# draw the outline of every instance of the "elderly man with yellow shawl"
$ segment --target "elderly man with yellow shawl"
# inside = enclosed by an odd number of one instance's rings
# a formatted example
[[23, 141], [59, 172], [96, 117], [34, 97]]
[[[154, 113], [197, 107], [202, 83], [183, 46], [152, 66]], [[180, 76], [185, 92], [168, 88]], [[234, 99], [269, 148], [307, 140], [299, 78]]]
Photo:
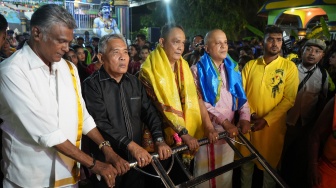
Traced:
[[189, 161], [197, 150], [199, 146], [197, 140], [206, 135], [211, 143], [216, 142], [218, 138], [218, 134], [212, 125], [202, 99], [198, 97], [196, 88], [192, 74], [186, 61], [181, 57], [184, 50], [185, 36], [182, 27], [174, 24], [170, 24], [163, 27], [159, 44], [156, 49], [152, 52], [142, 66], [140, 72], [140, 79], [144, 84], [148, 94], [152, 99], [157, 108], [163, 116], [165, 126], [164, 129], [166, 143], [171, 146], [181, 144], [181, 139], [188, 146], [191, 153], [191, 157], [183, 160]]

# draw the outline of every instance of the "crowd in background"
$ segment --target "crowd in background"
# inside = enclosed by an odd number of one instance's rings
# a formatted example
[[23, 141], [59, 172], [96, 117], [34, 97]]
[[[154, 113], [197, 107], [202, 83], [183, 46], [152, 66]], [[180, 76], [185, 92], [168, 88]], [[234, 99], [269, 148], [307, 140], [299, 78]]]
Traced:
[[[251, 94], [251, 86], [246, 86], [249, 80], [254, 80], [248, 76], [253, 73], [249, 72], [252, 66], [257, 66], [264, 57], [270, 57], [276, 56], [276, 60], [273, 59], [269, 62], [276, 61], [285, 64], [290, 61], [297, 66], [288, 67], [284, 68], [290, 70], [294, 67], [297, 67], [300, 72], [300, 66], [303, 66], [304, 63], [318, 59], [318, 62], [308, 68], [306, 67], [301, 67], [303, 71], [303, 75], [312, 70], [314, 75], [314, 71], [318, 66], [321, 71], [322, 83], [319, 80], [315, 82], [323, 86], [320, 88], [326, 88], [325, 98], [325, 103], [334, 97], [335, 93], [336, 73], [336, 40], [321, 42], [315, 39], [310, 40], [306, 39], [302, 39], [297, 41], [292, 40], [290, 46], [285, 45], [283, 41], [281, 41], [282, 46], [280, 52], [271, 56], [271, 48], [266, 45], [267, 42], [272, 43], [273, 46], [274, 41], [268, 41], [256, 38], [250, 41], [234, 41], [226, 40], [226, 34], [222, 31], [211, 31], [203, 37], [202, 33], [189, 39], [192, 41], [183, 41], [184, 50], [177, 59], [176, 61], [180, 60], [180, 56], [188, 63], [188, 68], [191, 67], [196, 75], [195, 70], [202, 70], [197, 67], [204, 59], [208, 54], [210, 59], [214, 60], [214, 56], [208, 48], [212, 43], [208, 41], [218, 35], [225, 38], [225, 44], [221, 44], [222, 46], [226, 46], [229, 59], [236, 65], [240, 75], [243, 80], [245, 85], [244, 88], [247, 95], [247, 99], [255, 94]], [[102, 55], [99, 50], [98, 45], [100, 41], [100, 38], [93, 36], [90, 41], [84, 41], [84, 38], [75, 36], [69, 44], [69, 50], [64, 54], [63, 59], [73, 63], [77, 67], [78, 73], [81, 83], [88, 78], [92, 78], [94, 73], [96, 75], [98, 70], [104, 70], [103, 63], [100, 59]], [[162, 48], [168, 53], [163, 44], [167, 45], [163, 42], [153, 41], [154, 43], [147, 41], [145, 35], [139, 33], [133, 43], [127, 46], [127, 50], [129, 58], [127, 73], [144, 79], [149, 75], [140, 74], [149, 67], [141, 68], [144, 63], [148, 66], [149, 62], [154, 60], [153, 56]], [[0, 55], [0, 62], [8, 58], [18, 50], [19, 50], [24, 46], [26, 41], [29, 40], [30, 33], [16, 34], [11, 30], [6, 30], [6, 38], [1, 46]], [[305, 143], [296, 143], [297, 148], [290, 150], [293, 136], [288, 134], [294, 134], [298, 137], [297, 133], [288, 133], [288, 128], [285, 139], [278, 142], [284, 142], [284, 151], [289, 152], [287, 151], [295, 152], [298, 147], [306, 147], [306, 143], [310, 142], [308, 137], [300, 137]], [[303, 184], [302, 181], [310, 175], [299, 177], [295, 180], [286, 173], [280, 175], [292, 186], [303, 185], [308, 186], [308, 184]], [[259, 125], [262, 120], [261, 113], [255, 110], [260, 107], [251, 105], [250, 101], [247, 102], [250, 103], [250, 107], [255, 109], [247, 113], [252, 116], [247, 118]], [[287, 166], [293, 161], [289, 160], [288, 164], [277, 164], [272, 166], [282, 172], [285, 170], [291, 171], [291, 166]], [[286, 123], [287, 127], [294, 126], [298, 124], [304, 126], [304, 122], [296, 119], [293, 126], [287, 118]], [[304, 130], [307, 135], [310, 135], [315, 121], [319, 118], [317, 117], [309, 123], [309, 130]], [[282, 83], [278, 83], [273, 87], [272, 94], [277, 95], [279, 92], [279, 88]], [[215, 115], [211, 115], [210, 104], [206, 103], [211, 121], [217, 121]], [[183, 30], [175, 25], [172, 30], [168, 30], [169, 35], [177, 30], [184, 35]], [[302, 161], [311, 162], [309, 155], [300, 155]], [[276, 73], [275, 78], [280, 75], [282, 77], [289, 76], [282, 73], [278, 68]], [[227, 120], [226, 118], [217, 124], [223, 124], [224, 130], [228, 131], [224, 125]], [[221, 70], [229, 70], [224, 66], [219, 64], [217, 68]], [[298, 166], [299, 170], [292, 172], [303, 172], [304, 163], [302, 166]], [[225, 79], [227, 73], [218, 72]], [[326, 115], [327, 111], [322, 111], [324, 105], [321, 109], [321, 114]], [[196, 85], [197, 91], [202, 90], [201, 86]], [[291, 95], [295, 100], [296, 94], [296, 90], [291, 91], [295, 93], [295, 94]], [[86, 169], [84, 175], [89, 176], [91, 175]], [[320, 54], [319, 58], [308, 54]], [[224, 57], [219, 62], [227, 61], [227, 57]], [[283, 153], [281, 160], [285, 161], [286, 157]], [[194, 74], [195, 78], [195, 83], [200, 80]], [[307, 88], [300, 92], [300, 85], [297, 94], [301, 92], [305, 92]], [[262, 114], [266, 117], [271, 110]], [[83, 146], [83, 150], [87, 149], [89, 153], [90, 148]], [[296, 73], [291, 74], [298, 78], [296, 68], [295, 69]], [[230, 120], [227, 124], [232, 124], [235, 120]], [[282, 56], [284, 59], [278, 59], [277, 55]], [[298, 119], [302, 118], [303, 114], [299, 114]], [[308, 154], [308, 149], [303, 152], [303, 154]], [[173, 67], [174, 74], [179, 75]], [[296, 88], [297, 86], [293, 83], [291, 87]], [[327, 76], [323, 75], [323, 71], [326, 71]], [[314, 98], [321, 93], [319, 90]], [[155, 83], [152, 79], [150, 83], [155, 85]], [[251, 130], [246, 130], [245, 133], [250, 133]], [[149, 96], [158, 95], [158, 92], [154, 94]], [[178, 67], [185, 71], [184, 67]], [[217, 33], [214, 37], [212, 32]], [[295, 106], [294, 102], [293, 104], [287, 106]], [[252, 132], [257, 131], [252, 128]], [[267, 174], [263, 176], [267, 179]], [[152, 98], [155, 102], [156, 97]], [[269, 39], [269, 35], [267, 35], [267, 40]], [[287, 97], [285, 92], [283, 96]], [[301, 129], [297, 131], [304, 132]], [[285, 140], [291, 138], [291, 141]], [[292, 156], [292, 152], [289, 156], [289, 158]], [[286, 112], [290, 113], [287, 108]], [[271, 35], [275, 33], [267, 33]], [[280, 44], [280, 40], [276, 42]], [[320, 49], [315, 49], [316, 46]], [[199, 108], [202, 110], [202, 107], [196, 107]], [[256, 136], [257, 140], [260, 137]], [[283, 143], [280, 143], [281, 148]], [[325, 78], [327, 81], [323, 82]], [[280, 104], [280, 102], [273, 107]], [[245, 66], [249, 66], [246, 69]], [[300, 76], [300, 81], [302, 80]]]

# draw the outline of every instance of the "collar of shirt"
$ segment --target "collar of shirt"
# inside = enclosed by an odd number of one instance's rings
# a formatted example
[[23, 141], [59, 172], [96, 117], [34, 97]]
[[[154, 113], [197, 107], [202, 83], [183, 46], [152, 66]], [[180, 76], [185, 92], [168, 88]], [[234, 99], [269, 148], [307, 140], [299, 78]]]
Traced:
[[55, 62], [51, 63], [51, 75], [56, 75], [56, 72], [58, 68], [58, 63], [53, 63]]
[[298, 66], [298, 70], [301, 72], [306, 74], [307, 73], [309, 72], [307, 71], [313, 70], [317, 65], [316, 64], [308, 70], [308, 69], [305, 68], [302, 64], [301, 62]]
[[[49, 71], [49, 67], [42, 61], [40, 57], [37, 56], [37, 55], [31, 48], [28, 44], [27, 41], [22, 49], [22, 50], [27, 51], [24, 53], [28, 54], [27, 57], [28, 62], [31, 69], [37, 69], [41, 67], [48, 68]], [[53, 67], [52, 68], [52, 71], [54, 74], [57, 69], [58, 65], [56, 64], [59, 62], [52, 62], [52, 64], [53, 65], [51, 66], [55, 65], [54, 69]], [[62, 59], [61, 60], [62, 62]]]
[[217, 68], [219, 73], [221, 73], [222, 72], [224, 63], [221, 63]]
[[268, 64], [266, 62], [263, 55], [262, 57], [261, 55], [262, 61], [262, 63], [267, 66], [269, 65], [273, 65], [274, 63], [272, 62], [275, 62], [279, 60], [281, 56], [279, 55], [278, 54], [277, 58], [272, 61]]
[[[97, 73], [99, 76], [99, 80], [100, 82], [110, 80], [110, 79], [114, 81], [116, 80], [113, 78], [111, 78], [111, 77], [106, 71], [103, 66], [97, 71]], [[124, 72], [122, 79], [120, 81], [121, 83], [124, 78], [130, 79], [129, 78], [129, 76], [127, 72], [125, 74]]]

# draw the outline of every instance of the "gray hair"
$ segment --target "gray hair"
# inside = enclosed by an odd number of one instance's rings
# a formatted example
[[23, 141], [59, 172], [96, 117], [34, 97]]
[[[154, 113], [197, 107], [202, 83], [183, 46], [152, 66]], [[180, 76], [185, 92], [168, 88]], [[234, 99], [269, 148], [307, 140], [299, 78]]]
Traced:
[[161, 30], [161, 38], [167, 39], [168, 36], [171, 30], [175, 28], [179, 28], [180, 29], [184, 32], [184, 30], [182, 26], [174, 23], [171, 23], [164, 25]]
[[119, 39], [123, 40], [125, 44], [127, 44], [125, 38], [120, 34], [108, 34], [110, 35], [106, 35], [102, 37], [99, 41], [98, 46], [98, 52], [103, 54], [104, 52], [105, 54], [107, 44], [109, 41], [110, 40], [115, 39]]
[[75, 21], [73, 17], [67, 10], [60, 6], [53, 4], [46, 4], [37, 9], [32, 16], [30, 23], [31, 27], [35, 26], [39, 28], [44, 35], [43, 39], [46, 40], [46, 36], [50, 31], [51, 27], [58, 24], [62, 24], [66, 26], [70, 29], [74, 29], [77, 27]]

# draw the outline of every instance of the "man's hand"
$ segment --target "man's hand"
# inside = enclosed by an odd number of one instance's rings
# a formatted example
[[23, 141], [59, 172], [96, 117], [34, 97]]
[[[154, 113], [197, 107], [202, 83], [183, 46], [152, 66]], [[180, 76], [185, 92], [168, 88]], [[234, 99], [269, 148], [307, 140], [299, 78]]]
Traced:
[[237, 125], [238, 128], [240, 128], [242, 133], [245, 134], [251, 131], [251, 125], [249, 121], [245, 120], [239, 120], [238, 124]]
[[[115, 184], [115, 178], [117, 175], [117, 170], [110, 164], [104, 163], [97, 160], [97, 161], [93, 162], [93, 160], [91, 157], [84, 153], [78, 148], [74, 145], [68, 140], [66, 140], [66, 141], [60, 144], [54, 146], [55, 149], [65, 155], [79, 162], [85, 166], [90, 167], [91, 165], [95, 165], [90, 170], [94, 173], [99, 175], [104, 178], [108, 187], [113, 187]], [[99, 132], [96, 128], [87, 133], [91, 136]], [[95, 137], [97, 142], [96, 143], [103, 140], [99, 133], [98, 135], [98, 137]]]
[[254, 122], [255, 122], [253, 127], [251, 129], [253, 132], [261, 130], [267, 125], [267, 121], [266, 120], [262, 118], [257, 118], [259, 119], [255, 119]]
[[164, 160], [168, 158], [172, 155], [172, 151], [170, 147], [164, 142], [156, 142], [155, 144], [155, 148], [158, 154], [159, 154], [159, 158], [160, 160]]
[[152, 156], [144, 149], [140, 146], [134, 142], [133, 141], [129, 143], [127, 147], [133, 157], [137, 160], [137, 164], [141, 167], [147, 166], [151, 161], [152, 160]]
[[233, 138], [238, 135], [238, 130], [236, 126], [231, 123], [231, 122], [226, 119], [226, 121], [225, 119], [222, 123], [222, 125], [225, 131], [227, 131], [230, 135], [231, 138]]
[[193, 137], [188, 134], [184, 134], [186, 135], [182, 135], [181, 138], [184, 143], [188, 146], [189, 150], [193, 152], [197, 151], [197, 150], [199, 147], [198, 141], [197, 139]]
[[129, 169], [130, 171], [130, 166], [128, 162], [122, 158], [117, 154], [109, 147], [108, 148], [107, 146], [102, 148], [105, 156], [106, 162], [107, 162], [111, 164], [115, 167], [117, 171], [117, 175], [120, 175], [118, 176], [125, 174]]
[[91, 170], [93, 173], [99, 175], [104, 178], [108, 187], [114, 187], [115, 185], [115, 179], [117, 175], [117, 170], [110, 164], [104, 163], [97, 160], [95, 165]]
[[206, 127], [205, 132], [205, 134], [209, 141], [209, 143], [216, 143], [218, 141], [218, 137], [219, 137], [218, 133], [213, 127], [208, 129]]

